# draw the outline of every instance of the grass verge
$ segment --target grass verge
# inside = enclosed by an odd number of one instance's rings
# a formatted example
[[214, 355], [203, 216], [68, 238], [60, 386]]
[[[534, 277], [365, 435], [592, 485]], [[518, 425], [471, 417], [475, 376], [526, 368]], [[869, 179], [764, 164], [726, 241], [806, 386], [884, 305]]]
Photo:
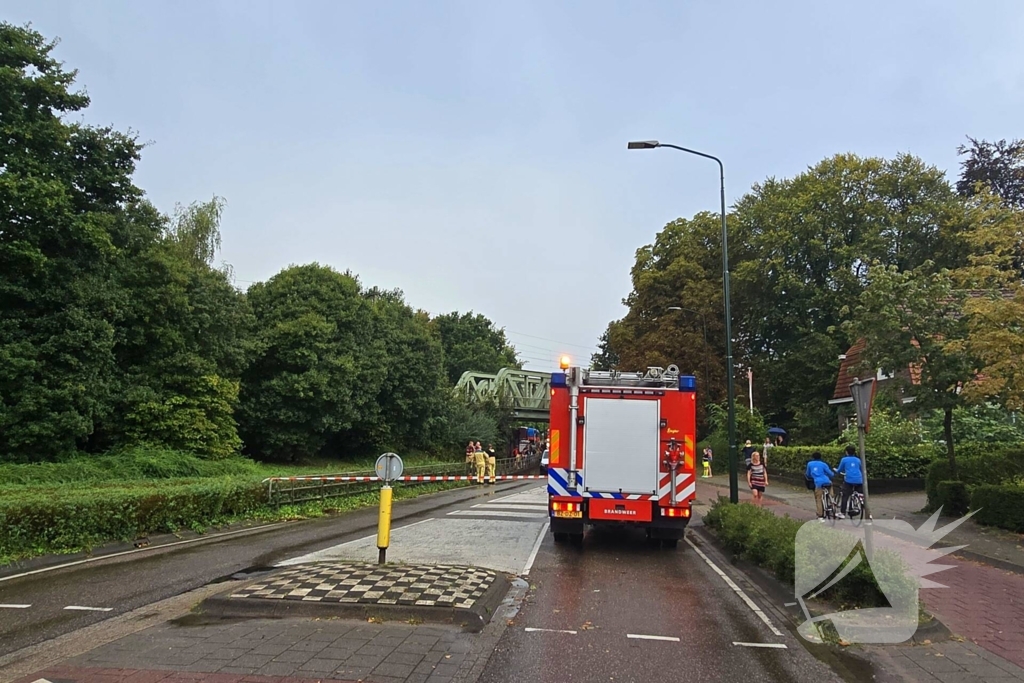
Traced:
[[[240, 521], [273, 522], [316, 518], [376, 506], [379, 500], [377, 491], [369, 491], [349, 496], [274, 507], [266, 502], [266, 488], [258, 482], [228, 478], [220, 480], [189, 481], [74, 492], [59, 497], [25, 496], [0, 501], [0, 566], [40, 555], [73, 553], [87, 551], [107, 542], [130, 541], [154, 533], [176, 533], [185, 529], [201, 533], [213, 528]], [[395, 486], [393, 499], [400, 500], [464, 486], [466, 482], [438, 482]]]
[[829, 612], [874, 608], [888, 608], [897, 605], [912, 605], [915, 611], [913, 618], [918, 622], [917, 580], [898, 554], [884, 549], [875, 551], [871, 562], [847, 563], [847, 559], [856, 560], [857, 542], [846, 532], [815, 523], [809, 524], [745, 503], [733, 505], [720, 496], [703, 519], [704, 523], [729, 551], [743, 559], [770, 571], [780, 580], [794, 587], [796, 594], [811, 602], [808, 596], [843, 567], [856, 564], [840, 581], [813, 597], [815, 604], [827, 606]]

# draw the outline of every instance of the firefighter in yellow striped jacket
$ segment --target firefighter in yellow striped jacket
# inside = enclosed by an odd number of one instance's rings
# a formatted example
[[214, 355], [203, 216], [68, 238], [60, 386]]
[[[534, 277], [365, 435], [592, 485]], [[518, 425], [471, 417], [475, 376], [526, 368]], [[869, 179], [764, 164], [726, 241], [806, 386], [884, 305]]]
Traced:
[[480, 442], [476, 442], [474, 453], [474, 461], [476, 472], [476, 483], [480, 484], [484, 484], [484, 478], [487, 461], [487, 459]]

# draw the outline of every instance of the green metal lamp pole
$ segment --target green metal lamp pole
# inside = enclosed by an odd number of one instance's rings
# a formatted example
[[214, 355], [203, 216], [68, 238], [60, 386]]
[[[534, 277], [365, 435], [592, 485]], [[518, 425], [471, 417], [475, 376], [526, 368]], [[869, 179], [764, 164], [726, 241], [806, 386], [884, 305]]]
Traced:
[[661, 147], [667, 147], [713, 160], [718, 163], [720, 170], [723, 268], [724, 308], [726, 340], [726, 364], [728, 415], [728, 440], [730, 487], [730, 499], [732, 503], [738, 503], [738, 446], [736, 437], [735, 392], [733, 378], [734, 370], [732, 348], [730, 292], [730, 283], [724, 174], [724, 166], [720, 158], [704, 153], [675, 145], [653, 141], [628, 142], [627, 149], [653, 149]]

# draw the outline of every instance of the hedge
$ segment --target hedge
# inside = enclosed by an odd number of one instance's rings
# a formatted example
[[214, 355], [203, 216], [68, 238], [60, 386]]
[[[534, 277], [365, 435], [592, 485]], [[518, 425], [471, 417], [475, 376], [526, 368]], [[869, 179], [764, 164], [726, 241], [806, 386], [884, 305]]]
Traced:
[[[826, 563], [828, 570], [818, 574], [828, 576], [833, 572], [830, 564], [836, 556], [847, 556], [849, 543], [843, 532], [813, 523], [804, 531], [800, 531], [807, 523], [776, 515], [764, 509], [746, 503], [734, 505], [719, 497], [702, 520], [710, 528], [730, 551], [753, 563], [770, 570], [781, 580], [795, 585], [795, 571], [798, 559], [796, 543], [798, 531], [802, 538], [810, 538], [813, 542], [801, 543], [799, 559], [801, 568], [813, 573], [813, 567], [819, 562]], [[859, 564], [840, 582], [828, 589], [821, 597], [831, 602], [858, 607], [887, 607], [891, 604], [878, 586], [871, 568], [892, 577], [897, 591], [907, 591], [908, 603], [916, 603], [909, 594], [917, 591], [916, 581], [899, 556], [886, 549], [875, 554], [871, 567], [866, 563]]]
[[979, 523], [998, 527], [1018, 533], [1024, 533], [1024, 486], [1012, 484], [1002, 485], [978, 485], [972, 489], [970, 507], [977, 512], [974, 518]]
[[[898, 479], [923, 477], [928, 466], [935, 458], [933, 446], [923, 445], [908, 449], [902, 449], [890, 451], [868, 450], [866, 456], [868, 474], [870, 479]], [[775, 447], [769, 450], [768, 463], [770, 471], [779, 473], [803, 475], [807, 463], [815, 451], [820, 452], [823, 459], [835, 468], [844, 454], [845, 446], [830, 445], [826, 446]]]
[[0, 557], [9, 558], [45, 553], [74, 551], [112, 540], [130, 541], [143, 535], [212, 524], [224, 518], [245, 515], [266, 504], [266, 487], [251, 478], [232, 477], [196, 481], [151, 483], [122, 487], [115, 486], [81, 491], [70, 489], [65, 492], [27, 492], [4, 495], [0, 503]]
[[[998, 485], [1024, 475], [1024, 448], [991, 449], [981, 454], [957, 458], [957, 478], [969, 486], [989, 484]], [[938, 489], [941, 482], [949, 481], [954, 479], [948, 460], [942, 458], [930, 463], [926, 475], [926, 491], [929, 510], [936, 510], [942, 503]]]
[[939, 482], [936, 488], [936, 509], [941, 506], [945, 514], [959, 517], [967, 514], [970, 508], [971, 491], [966, 483], [957, 480]]

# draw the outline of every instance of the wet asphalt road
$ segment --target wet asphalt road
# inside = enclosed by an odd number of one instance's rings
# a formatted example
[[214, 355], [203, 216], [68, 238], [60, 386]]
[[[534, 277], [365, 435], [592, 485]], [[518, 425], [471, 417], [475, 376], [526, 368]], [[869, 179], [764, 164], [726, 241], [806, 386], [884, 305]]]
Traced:
[[[532, 588], [528, 601], [503, 635], [480, 681], [488, 683], [591, 681], [639, 682], [716, 681], [840, 681], [832, 671], [819, 662], [776, 620], [773, 625], [784, 634], [777, 637], [691, 546], [681, 543], [677, 550], [653, 549], [646, 542], [642, 533], [589, 531], [581, 550], [554, 544], [550, 534], [543, 543], [529, 578]], [[788, 649], [758, 649], [733, 645], [733, 641], [786, 644]], [[628, 634], [679, 638], [679, 642], [628, 638]], [[704, 552], [714, 561], [717, 553], [703, 545]], [[528, 628], [575, 632], [527, 631]]]
[[[288, 523], [274, 529], [166, 548], [155, 547], [128, 555], [9, 580], [0, 580], [0, 605], [27, 604], [32, 606], [25, 609], [0, 608], [0, 656], [106, 619], [232, 576], [236, 573], [271, 567], [278, 561], [374, 533], [377, 521], [377, 509], [367, 509], [334, 518]], [[430, 515], [434, 510], [501, 492], [507, 494], [532, 485], [506, 484], [487, 489], [465, 488], [395, 503], [394, 524], [400, 526]], [[111, 608], [105, 612], [65, 610], [68, 606]]]

